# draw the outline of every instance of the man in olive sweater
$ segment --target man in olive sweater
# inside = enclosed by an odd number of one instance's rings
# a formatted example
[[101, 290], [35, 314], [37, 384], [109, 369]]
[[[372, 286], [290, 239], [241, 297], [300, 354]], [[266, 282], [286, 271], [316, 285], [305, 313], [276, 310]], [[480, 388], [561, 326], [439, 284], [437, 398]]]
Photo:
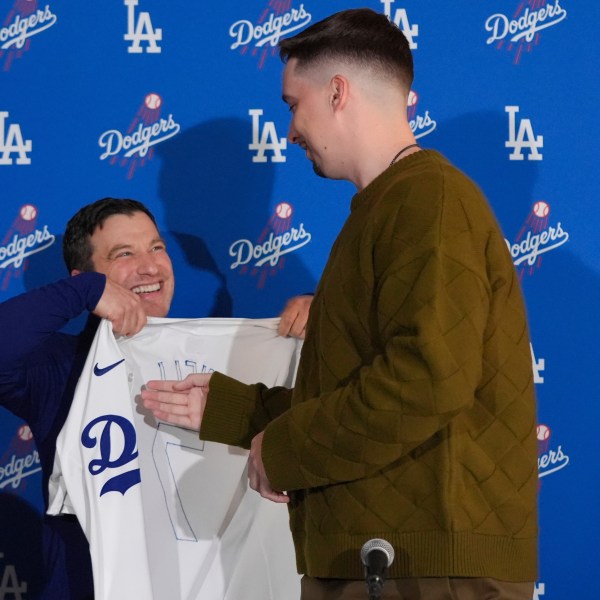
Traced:
[[340, 12], [279, 43], [284, 62], [283, 98], [293, 112], [288, 139], [302, 147], [319, 175], [353, 182], [357, 188], [349, 216], [334, 245], [312, 303], [295, 389], [287, 390], [244, 385], [220, 373], [192, 376], [182, 382], [149, 382], [144, 401], [159, 419], [199, 429], [201, 438], [250, 448], [249, 478], [251, 486], [272, 501], [288, 503], [304, 600], [366, 598], [359, 550], [371, 538], [385, 538], [396, 551], [382, 599], [494, 599], [531, 600], [537, 569], [537, 487], [536, 420], [529, 340], [521, 291], [503, 236], [479, 188], [437, 152], [418, 148], [405, 115], [413, 73], [409, 45], [399, 29], [383, 16], [364, 8]]

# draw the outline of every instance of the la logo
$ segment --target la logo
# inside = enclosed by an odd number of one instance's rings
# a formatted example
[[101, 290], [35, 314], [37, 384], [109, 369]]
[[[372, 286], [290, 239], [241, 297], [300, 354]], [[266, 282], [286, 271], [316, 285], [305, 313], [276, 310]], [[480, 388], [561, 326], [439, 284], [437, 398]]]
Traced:
[[128, 53], [142, 53], [144, 49], [140, 46], [142, 41], [147, 42], [146, 53], [161, 53], [161, 48], [156, 42], [162, 40], [162, 29], [154, 29], [151, 21], [149, 12], [140, 12], [136, 22], [135, 8], [138, 4], [139, 0], [124, 0], [124, 4], [128, 7], [128, 31], [124, 36], [124, 41], [131, 41], [132, 43], [128, 48]]
[[545, 369], [545, 359], [541, 358], [536, 360], [536, 358], [532, 344], [530, 342], [530, 347], [532, 362], [533, 371], [535, 384], [544, 384], [544, 378], [542, 374]]
[[402, 32], [409, 43], [410, 50], [415, 50], [418, 46], [415, 40], [419, 32], [419, 27], [417, 24], [411, 25], [409, 21], [406, 9], [402, 8], [395, 10], [395, 14], [392, 20], [392, 4], [394, 4], [395, 0], [381, 0], [381, 2], [384, 6], [384, 13], [389, 19], [395, 23]]
[[0, 111], [0, 165], [9, 165], [14, 164], [10, 154], [17, 153], [18, 157], [15, 162], [19, 165], [26, 165], [31, 164], [31, 158], [26, 154], [32, 150], [32, 144], [31, 140], [24, 141], [19, 124], [10, 124], [6, 132], [5, 122], [10, 113], [4, 111]]
[[519, 111], [519, 106], [506, 106], [505, 110], [509, 115], [509, 140], [505, 142], [505, 147], [509, 148], [513, 148], [513, 152], [509, 155], [509, 160], [518, 161], [524, 160], [524, 156], [522, 153], [523, 148], [528, 148], [530, 152], [528, 156], [528, 160], [542, 160], [543, 155], [538, 152], [538, 148], [543, 148], [543, 136], [535, 136], [533, 130], [530, 119], [521, 118], [518, 131], [516, 131], [516, 115]]
[[[26, 598], [27, 584], [24, 580], [20, 583], [16, 572], [15, 565], [11, 564], [7, 564], [1, 572], [2, 576], [0, 579], [0, 598], [5, 598], [9, 596], [17, 600], [23, 600]], [[0, 559], [4, 559], [4, 554], [0, 552]]]
[[252, 118], [252, 142], [248, 148], [257, 152], [252, 158], [252, 162], [259, 163], [264, 163], [268, 161], [265, 151], [269, 151], [273, 152], [270, 162], [286, 162], [286, 158], [281, 152], [287, 148], [287, 139], [284, 137], [278, 138], [274, 122], [270, 121], [265, 121], [262, 126], [262, 132], [260, 129], [260, 118], [263, 114], [263, 109], [250, 109], [249, 112]]

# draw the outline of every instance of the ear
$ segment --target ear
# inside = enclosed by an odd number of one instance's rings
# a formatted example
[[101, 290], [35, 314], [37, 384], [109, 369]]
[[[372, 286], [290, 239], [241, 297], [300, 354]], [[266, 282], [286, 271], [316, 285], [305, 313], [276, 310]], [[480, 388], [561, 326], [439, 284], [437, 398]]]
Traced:
[[337, 74], [332, 77], [330, 84], [330, 105], [334, 112], [343, 109], [348, 101], [349, 97], [349, 81], [344, 75]]
[[70, 274], [73, 276], [80, 274], [83, 271], [81, 271], [77, 269], [73, 269]]

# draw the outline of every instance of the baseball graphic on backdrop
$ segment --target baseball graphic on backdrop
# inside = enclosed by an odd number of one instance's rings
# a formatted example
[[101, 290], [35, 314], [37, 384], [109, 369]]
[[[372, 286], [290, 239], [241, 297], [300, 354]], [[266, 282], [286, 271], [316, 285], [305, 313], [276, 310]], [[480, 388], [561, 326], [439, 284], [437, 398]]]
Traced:
[[145, 104], [147, 108], [154, 110], [159, 108], [162, 103], [162, 99], [159, 95], [154, 93], [149, 93], [145, 98]]
[[537, 426], [537, 437], [538, 441], [545, 441], [549, 439], [551, 433], [550, 429], [547, 425], [541, 424]]
[[542, 218], [548, 216], [549, 212], [549, 205], [543, 201], [539, 201], [534, 204], [533, 211], [536, 216]]
[[18, 432], [18, 436], [20, 440], [25, 441], [30, 441], [33, 437], [33, 435], [29, 426], [27, 425], [23, 425], [19, 428]]
[[37, 211], [36, 207], [30, 204], [26, 204], [21, 207], [20, 212], [20, 217], [26, 221], [30, 221], [34, 219], [37, 215]]
[[277, 216], [282, 219], [286, 219], [291, 217], [293, 211], [291, 205], [285, 202], [283, 202], [278, 204], [275, 211]]

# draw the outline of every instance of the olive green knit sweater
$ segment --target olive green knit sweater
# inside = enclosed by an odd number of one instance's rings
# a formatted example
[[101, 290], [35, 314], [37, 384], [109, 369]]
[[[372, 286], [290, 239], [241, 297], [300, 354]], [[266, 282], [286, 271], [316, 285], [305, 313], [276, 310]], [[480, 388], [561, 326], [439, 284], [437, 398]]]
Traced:
[[272, 487], [290, 493], [290, 518], [299, 572], [315, 577], [362, 578], [359, 550], [368, 538], [385, 537], [397, 552], [389, 576], [444, 576], [489, 577], [519, 582], [537, 578], [537, 488], [536, 421], [529, 339], [521, 293], [505, 242], [487, 203], [476, 186], [435, 151], [419, 151], [394, 164], [353, 198], [350, 215], [334, 245], [314, 298], [294, 391], [243, 385], [219, 373], [213, 376], [200, 437], [247, 447], [254, 435], [266, 427], [261, 455]]

